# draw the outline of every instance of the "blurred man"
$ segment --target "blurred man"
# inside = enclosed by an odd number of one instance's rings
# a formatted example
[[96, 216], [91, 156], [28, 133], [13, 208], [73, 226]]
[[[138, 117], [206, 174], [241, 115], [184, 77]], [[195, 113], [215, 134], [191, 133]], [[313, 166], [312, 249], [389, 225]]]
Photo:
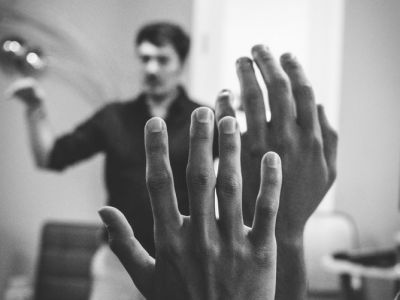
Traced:
[[[123, 212], [135, 230], [135, 235], [150, 255], [154, 256], [153, 221], [151, 207], [145, 181], [146, 163], [143, 128], [150, 117], [162, 117], [167, 123], [169, 135], [169, 148], [179, 209], [182, 214], [188, 214], [189, 210], [185, 174], [188, 155], [190, 116], [192, 111], [199, 106], [189, 99], [181, 83], [181, 77], [190, 46], [190, 40], [186, 33], [177, 25], [168, 23], [154, 23], [145, 26], [139, 30], [135, 42], [135, 51], [139, 60], [141, 77], [142, 93], [130, 101], [113, 103], [105, 106], [70, 133], [57, 138], [52, 133], [43, 104], [43, 97], [39, 86], [32, 81], [15, 83], [13, 94], [26, 105], [31, 145], [37, 165], [42, 168], [54, 170], [62, 170], [76, 163], [89, 158], [98, 153], [105, 153], [105, 183], [108, 195], [108, 205], [115, 207]], [[97, 253], [93, 262], [94, 287], [91, 299], [134, 299], [135, 295], [140, 299], [140, 293], [132, 289], [130, 280], [118, 261], [107, 246], [102, 246]]]

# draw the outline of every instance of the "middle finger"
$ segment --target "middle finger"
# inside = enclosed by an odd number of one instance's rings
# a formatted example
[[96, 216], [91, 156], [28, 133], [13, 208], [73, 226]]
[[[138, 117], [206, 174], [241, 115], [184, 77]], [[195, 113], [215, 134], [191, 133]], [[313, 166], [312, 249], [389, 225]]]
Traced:
[[285, 128], [291, 119], [292, 121], [295, 117], [294, 108], [294, 102], [291, 93], [291, 89], [290, 82], [287, 76], [268, 48], [262, 45], [257, 45], [252, 48], [252, 54], [257, 65], [261, 73], [267, 88], [269, 101], [271, 112], [271, 121], [276, 124], [278, 124], [280, 128]]
[[187, 170], [187, 181], [190, 205], [190, 216], [193, 223], [199, 229], [206, 231], [210, 224], [215, 223], [214, 195], [216, 178], [213, 163], [213, 140], [214, 118], [213, 112], [208, 108], [202, 107], [197, 109], [192, 113], [190, 133], [190, 143], [189, 156]]

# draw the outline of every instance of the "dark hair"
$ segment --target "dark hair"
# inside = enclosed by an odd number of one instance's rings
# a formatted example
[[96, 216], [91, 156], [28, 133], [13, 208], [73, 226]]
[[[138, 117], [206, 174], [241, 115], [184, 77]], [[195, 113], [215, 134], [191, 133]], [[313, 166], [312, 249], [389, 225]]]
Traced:
[[139, 30], [136, 38], [135, 45], [139, 46], [142, 42], [147, 41], [159, 47], [167, 44], [171, 44], [177, 53], [181, 62], [184, 63], [187, 57], [189, 51], [190, 45], [190, 38], [182, 28], [178, 25], [166, 22], [158, 22], [154, 23], [151, 23], [144, 26]]

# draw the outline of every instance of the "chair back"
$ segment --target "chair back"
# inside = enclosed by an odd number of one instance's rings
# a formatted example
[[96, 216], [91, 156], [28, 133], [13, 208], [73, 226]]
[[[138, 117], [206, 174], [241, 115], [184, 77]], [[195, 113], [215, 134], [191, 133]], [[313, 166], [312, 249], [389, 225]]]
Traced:
[[90, 278], [90, 270], [91, 260], [94, 253], [99, 246], [101, 225], [60, 222], [47, 222], [44, 226], [42, 231], [40, 251], [35, 282], [35, 300], [87, 300], [90, 292], [91, 281]]
[[317, 295], [319, 296], [332, 294], [336, 294], [340, 292], [340, 283], [338, 277], [327, 270], [322, 263], [322, 258], [335, 252], [339, 251], [355, 249], [359, 247], [359, 240], [357, 228], [353, 219], [347, 214], [340, 212], [316, 212], [310, 218], [306, 226], [304, 237], [305, 259], [306, 264], [309, 289], [309, 295]]

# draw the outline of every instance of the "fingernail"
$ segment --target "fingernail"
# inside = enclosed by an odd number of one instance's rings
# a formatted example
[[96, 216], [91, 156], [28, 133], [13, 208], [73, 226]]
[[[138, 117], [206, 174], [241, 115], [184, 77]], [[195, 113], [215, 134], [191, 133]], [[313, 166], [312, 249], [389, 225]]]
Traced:
[[261, 48], [265, 51], [270, 51], [270, 48], [266, 45], [263, 44], [262, 46], [261, 44]]
[[269, 52], [269, 47], [263, 44], [258, 44], [254, 46], [253, 45], [252, 52], [253, 53], [257, 53], [259, 51], [264, 51]]
[[295, 58], [295, 56], [291, 53], [286, 53], [282, 55], [282, 59], [286, 61], [289, 60], [294, 60]]
[[147, 122], [147, 129], [151, 132], [161, 132], [162, 130], [162, 120], [159, 118], [156, 117], [151, 119]]
[[109, 222], [106, 221], [108, 221], [107, 216], [107, 214], [102, 208], [98, 210], [98, 213], [101, 219], [104, 224], [105, 225], [107, 226]]
[[210, 109], [205, 107], [201, 107], [196, 110], [196, 119], [201, 123], [207, 123], [211, 121], [212, 117]]
[[280, 163], [280, 159], [279, 155], [274, 152], [268, 152], [266, 155], [266, 157], [267, 165], [272, 168], [276, 168], [278, 167]]
[[235, 132], [236, 130], [236, 119], [232, 117], [228, 116], [225, 116], [220, 122], [220, 127], [222, 132], [226, 134], [231, 134]]
[[225, 103], [230, 103], [228, 104], [232, 105], [233, 99], [233, 95], [231, 91], [227, 89], [224, 89], [223, 91], [222, 89], [218, 95], [218, 100], [219, 102], [223, 101]]
[[248, 57], [241, 57], [236, 60], [236, 65], [242, 66], [245, 65], [252, 65], [253, 61]]
[[225, 97], [230, 97], [231, 95], [231, 91], [227, 89], [224, 89], [220, 91], [219, 96], [220, 98]]

